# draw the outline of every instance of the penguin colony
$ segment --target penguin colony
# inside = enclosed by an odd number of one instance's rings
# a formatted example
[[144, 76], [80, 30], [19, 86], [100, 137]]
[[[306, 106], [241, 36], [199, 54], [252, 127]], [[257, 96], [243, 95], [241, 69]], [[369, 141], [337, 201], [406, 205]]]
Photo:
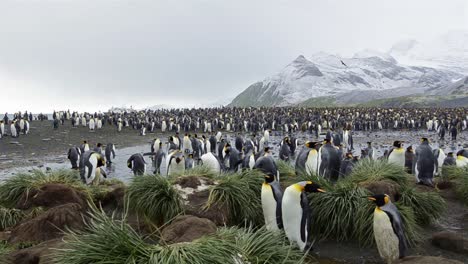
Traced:
[[[312, 248], [310, 233], [313, 214], [307, 199], [307, 193], [326, 193], [317, 183], [306, 181], [295, 183], [281, 190], [279, 172], [272, 154], [270, 139], [271, 132], [281, 130], [286, 134], [279, 144], [279, 159], [289, 162], [294, 162], [296, 173], [316, 174], [332, 182], [349, 175], [359, 159], [386, 159], [391, 163], [401, 166], [414, 175], [416, 183], [433, 187], [433, 179], [443, 165], [468, 166], [468, 150], [463, 149], [445, 154], [442, 149], [432, 149], [428, 138], [422, 137], [420, 143], [415, 150], [400, 140], [394, 141], [392, 147], [381, 157], [377, 157], [373, 144], [369, 141], [366, 148], [362, 149], [360, 157], [353, 155], [352, 130], [409, 129], [422, 129], [437, 132], [441, 137], [441, 131], [456, 129], [455, 134], [466, 129], [467, 116], [465, 109], [462, 115], [452, 113], [428, 119], [412, 120], [409, 114], [379, 109], [378, 119], [372, 119], [364, 108], [360, 114], [357, 109], [344, 111], [345, 119], [336, 116], [337, 110], [322, 109], [318, 112], [302, 110], [302, 114], [306, 111], [309, 121], [303, 122], [294, 117], [288, 119], [283, 115], [293, 116], [291, 109], [255, 109], [261, 112], [260, 117], [252, 115], [252, 109], [217, 109], [216, 114], [207, 119], [195, 118], [183, 110], [134, 112], [120, 114], [110, 113], [93, 115], [64, 112], [54, 113], [54, 128], [59, 120], [72, 120], [72, 126], [82, 125], [92, 131], [101, 129], [103, 125], [115, 125], [118, 131], [128, 127], [138, 130], [142, 136], [159, 128], [163, 132], [174, 132], [165, 140], [155, 138], [150, 145], [150, 152], [131, 155], [127, 161], [127, 166], [136, 176], [147, 174], [147, 163], [144, 156], [149, 156], [152, 161], [153, 173], [169, 175], [180, 173], [200, 165], [208, 166], [216, 173], [256, 169], [264, 173], [264, 181], [261, 188], [261, 199], [266, 228], [272, 231], [284, 230], [288, 240], [305, 252]], [[404, 227], [399, 213], [387, 194], [377, 194], [367, 198], [375, 204], [373, 229], [376, 243], [380, 256], [389, 264], [406, 255], [407, 246], [404, 236]], [[111, 166], [116, 150], [114, 144], [110, 143], [103, 145], [99, 143], [92, 149], [85, 140], [81, 145], [69, 148], [68, 157], [73, 169], [79, 169], [83, 182], [90, 185], [98, 184], [102, 177], [107, 177], [104, 165]], [[301, 142], [293, 136], [298, 131], [308, 132], [317, 138], [323, 131], [327, 131], [324, 140]], [[221, 131], [237, 132], [234, 142], [227, 140]], [[277, 111], [279, 118], [270, 118], [265, 115], [266, 111]], [[18, 122], [19, 129], [26, 127], [24, 119]], [[166, 171], [160, 171], [164, 160]], [[197, 131], [204, 133], [200, 138], [196, 133]], [[180, 131], [185, 131], [185, 136], [180, 136]], [[252, 133], [245, 139], [245, 133]], [[424, 111], [420, 113], [424, 117]]]

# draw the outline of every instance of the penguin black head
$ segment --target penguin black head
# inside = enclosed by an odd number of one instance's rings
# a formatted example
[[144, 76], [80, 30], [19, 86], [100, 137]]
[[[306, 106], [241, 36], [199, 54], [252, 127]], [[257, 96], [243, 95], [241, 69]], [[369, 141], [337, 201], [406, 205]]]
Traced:
[[328, 138], [325, 138], [324, 143], [325, 144], [329, 143], [332, 141]]
[[264, 150], [265, 153], [269, 153], [270, 149], [269, 147], [265, 147]]
[[101, 143], [97, 143], [97, 147], [102, 147], [102, 144]]
[[371, 196], [370, 196], [367, 198], [371, 201], [372, 201], [379, 207], [383, 206], [390, 202], [390, 197], [386, 194], [379, 194]]
[[372, 145], [372, 142], [371, 143], [370, 141], [366, 143], [370, 146]]
[[326, 192], [319, 187], [321, 186], [317, 184], [310, 181], [302, 181], [304, 182], [299, 182], [295, 184], [297, 187], [299, 191], [304, 191], [309, 193], [320, 192]]
[[266, 175], [265, 173], [264, 178], [266, 183], [272, 183], [275, 179], [275, 177], [271, 175]]
[[393, 146], [399, 148], [401, 148], [402, 144], [402, 141], [394, 141]]
[[450, 157], [453, 157], [453, 152], [449, 152], [447, 155]]
[[304, 187], [304, 191], [307, 192], [311, 193], [326, 192], [322, 189], [321, 189], [320, 185], [317, 184], [310, 181], [307, 181]]
[[413, 150], [413, 147], [410, 145], [411, 146], [407, 147], [407, 151], [410, 152], [414, 151]]
[[87, 144], [87, 141], [85, 140], [84, 139], [83, 144]]

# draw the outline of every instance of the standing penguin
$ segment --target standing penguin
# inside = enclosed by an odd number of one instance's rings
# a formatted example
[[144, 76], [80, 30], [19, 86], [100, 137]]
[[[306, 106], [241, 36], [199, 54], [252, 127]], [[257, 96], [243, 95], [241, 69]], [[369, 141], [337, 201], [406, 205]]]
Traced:
[[394, 141], [393, 146], [390, 150], [388, 154], [388, 162], [391, 163], [404, 167], [405, 161], [405, 152], [403, 147], [402, 146], [403, 141]]
[[289, 137], [285, 137], [281, 143], [280, 151], [279, 154], [279, 158], [284, 161], [289, 161], [291, 154], [290, 145], [289, 147], [290, 141]]
[[295, 171], [297, 175], [301, 174], [306, 172], [306, 164], [310, 150], [315, 147], [316, 142], [311, 142], [309, 141], [305, 143], [303, 148], [301, 150], [297, 156], [295, 163]]
[[72, 169], [78, 169], [79, 167], [79, 163], [80, 159], [81, 151], [78, 147], [73, 147], [69, 149], [68, 154], [68, 159], [70, 160], [72, 167]]
[[438, 149], [434, 149], [433, 152], [435, 159], [435, 167], [436, 165], [435, 171], [435, 175], [440, 175], [444, 160], [445, 160], [446, 156], [442, 148], [436, 148]]
[[210, 168], [211, 171], [217, 174], [220, 174], [221, 172], [221, 167], [219, 159], [211, 152], [209, 152], [201, 156], [201, 161], [203, 165], [209, 168]]
[[15, 121], [11, 124], [10, 129], [11, 135], [14, 139], [15, 138], [18, 136], [17, 131], [15, 125], [16, 122]]
[[85, 153], [85, 152], [90, 150], [89, 144], [88, 144], [86, 140], [84, 140], [82, 144], [80, 146], [81, 153]]
[[167, 158], [167, 175], [170, 176], [174, 174], [175, 173], [183, 173], [185, 170], [185, 158], [183, 154], [180, 150], [175, 150], [170, 153]]
[[251, 149], [247, 152], [245, 152], [245, 146], [244, 148], [244, 156], [242, 164], [242, 168], [246, 169], [250, 169], [251, 170], [254, 168], [256, 160], [255, 159], [255, 153], [253, 148]]
[[282, 219], [283, 225], [286, 235], [291, 243], [296, 243], [302, 251], [311, 246], [310, 245], [309, 237], [311, 228], [311, 212], [307, 197], [307, 193], [320, 192], [324, 192], [319, 185], [310, 181], [302, 181], [287, 187], [284, 192], [281, 205], [282, 211]]
[[233, 172], [237, 172], [243, 160], [242, 159], [241, 154], [237, 149], [232, 147], [230, 144], [226, 144], [224, 151], [225, 155], [223, 160], [224, 162], [226, 171]]
[[191, 169], [193, 169], [195, 165], [193, 157], [193, 154], [188, 154], [185, 159], [185, 168], [186, 170]]
[[369, 158], [369, 159], [374, 160], [376, 160], [377, 159], [376, 154], [376, 152], [373, 146], [372, 147], [372, 142], [369, 141], [368, 143], [367, 141], [367, 145], [366, 152]]
[[83, 155], [80, 161], [80, 175], [83, 182], [89, 185], [98, 185], [100, 181], [100, 176], [102, 175], [107, 178], [106, 172], [100, 168], [106, 163], [104, 157], [100, 154], [93, 151], [86, 151]]
[[275, 177], [276, 181], [280, 182], [279, 181], [279, 171], [277, 167], [276, 163], [270, 153], [270, 150], [267, 146], [264, 151], [265, 151], [265, 154], [257, 159], [255, 163], [254, 168], [260, 170], [262, 173]]
[[140, 175], [144, 175], [146, 172], [146, 161], [145, 161], [143, 156], [139, 153], [137, 153], [130, 156], [130, 157], [127, 161], [127, 167], [131, 169], [133, 172], [135, 176]]
[[455, 166], [456, 164], [456, 159], [454, 157], [453, 152], [449, 152], [443, 162], [443, 166]]
[[367, 198], [372, 201], [377, 205], [374, 211], [373, 230], [376, 243], [380, 256], [389, 264], [395, 263], [400, 258], [406, 257], [407, 244], [404, 233], [403, 224], [400, 214], [395, 205], [390, 201], [390, 197], [385, 194], [378, 194]]
[[[111, 143], [109, 143], [106, 145], [105, 152], [106, 162], [107, 166], [110, 166], [111, 162], [112, 163], [111, 159], [115, 159], [115, 145]], [[112, 157], [111, 155], [112, 153]]]
[[405, 171], [412, 175], [413, 172], [413, 163], [415, 155], [413, 150], [412, 146], [408, 146], [405, 153]]
[[468, 151], [463, 149], [457, 152], [456, 165], [457, 167], [461, 167], [468, 166], [468, 158], [464, 155], [468, 154]]
[[334, 181], [338, 180], [341, 161], [340, 155], [337, 149], [332, 144], [329, 139], [325, 139], [324, 145], [319, 149], [320, 155], [319, 175], [329, 180]]
[[0, 120], [0, 138], [4, 136], [5, 134], [5, 126], [3, 120]]
[[432, 149], [429, 145], [429, 140], [426, 138], [421, 138], [421, 144], [417, 147], [415, 155], [415, 159], [413, 163], [414, 170], [413, 171], [416, 177], [417, 183], [429, 186], [433, 186], [433, 180], [434, 174], [436, 170], [435, 164], [436, 160], [433, 153]]
[[279, 230], [283, 228], [282, 219], [281, 207], [282, 195], [281, 187], [278, 182], [274, 180], [274, 177], [269, 175], [264, 176], [265, 180], [262, 185], [261, 194], [261, 200], [266, 229], [269, 230]]

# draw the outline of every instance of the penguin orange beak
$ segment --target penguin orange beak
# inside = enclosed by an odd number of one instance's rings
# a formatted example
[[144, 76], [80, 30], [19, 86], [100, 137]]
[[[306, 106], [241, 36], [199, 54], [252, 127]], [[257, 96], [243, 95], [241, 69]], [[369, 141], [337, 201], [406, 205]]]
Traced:
[[317, 191], [322, 193], [326, 193], [326, 191], [322, 189], [318, 188]]
[[373, 197], [368, 197], [367, 196], [368, 200], [372, 201], [376, 201], [377, 200]]

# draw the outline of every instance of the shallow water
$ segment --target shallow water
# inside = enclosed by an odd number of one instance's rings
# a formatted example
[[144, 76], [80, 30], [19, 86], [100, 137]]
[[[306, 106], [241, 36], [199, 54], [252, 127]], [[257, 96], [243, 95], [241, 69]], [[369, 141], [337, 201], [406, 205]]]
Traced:
[[[436, 132], [420, 131], [407, 131], [403, 132], [397, 131], [380, 131], [378, 132], [354, 132], [353, 136], [354, 142], [354, 155], [360, 155], [360, 149], [367, 147], [366, 141], [372, 141], [378, 157], [382, 156], [385, 150], [389, 148], [394, 140], [405, 140], [404, 147], [412, 145], [415, 150], [419, 142], [419, 138], [424, 136], [429, 138], [431, 142], [431, 147], [435, 148], [439, 147]], [[116, 156], [111, 166], [105, 168], [109, 178], [115, 178], [128, 183], [134, 177], [133, 173], [127, 166], [127, 159], [132, 155], [136, 153], [141, 153], [150, 152], [150, 144], [145, 144], [132, 147], [120, 148], [116, 148]], [[60, 169], [68, 169], [72, 167], [66, 156], [47, 157], [54, 162], [45, 162], [36, 166], [19, 167], [0, 171], [0, 181], [7, 179], [12, 175], [19, 172], [26, 172], [35, 169], [45, 170], [49, 168], [53, 170]], [[459, 140], [456, 142], [445, 141], [442, 148], [446, 153], [450, 151], [456, 152], [460, 148], [460, 144], [466, 143], [466, 131], [459, 134]], [[273, 157], [278, 158], [279, 150], [279, 144], [284, 136], [282, 132], [273, 132], [270, 136], [270, 140], [269, 145], [273, 153]], [[295, 134], [301, 144], [308, 140], [315, 141], [319, 141], [324, 139], [324, 135], [320, 135], [318, 139], [306, 133], [299, 132]], [[153, 173], [152, 163], [149, 156], [144, 156], [147, 163], [147, 173]], [[223, 136], [234, 146], [235, 135], [223, 133]], [[166, 167], [164, 159], [160, 170], [165, 173]], [[296, 153], [303, 147], [299, 146]]]

